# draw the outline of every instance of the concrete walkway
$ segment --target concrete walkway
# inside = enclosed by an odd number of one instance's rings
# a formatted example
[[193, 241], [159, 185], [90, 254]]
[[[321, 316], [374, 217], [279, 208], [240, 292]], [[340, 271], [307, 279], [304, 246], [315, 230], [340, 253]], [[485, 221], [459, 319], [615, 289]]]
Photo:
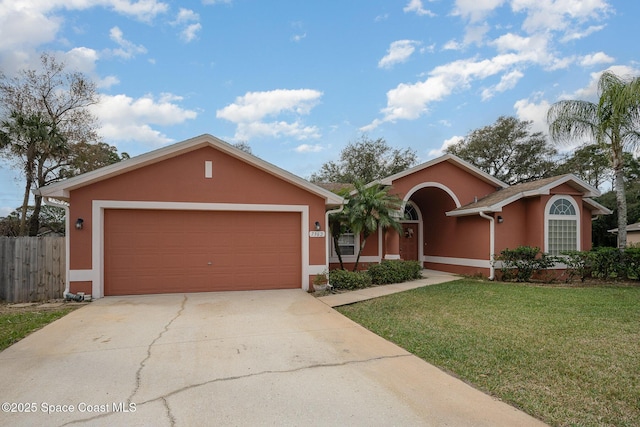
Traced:
[[487, 426], [544, 426], [540, 421], [465, 384], [353, 322], [302, 290], [174, 294], [103, 298], [77, 310], [38, 331], [0, 353], [0, 394], [3, 404], [0, 419], [1, 426], [240, 426]]
[[449, 273], [431, 270], [422, 270], [423, 278], [418, 280], [402, 283], [378, 286], [352, 291], [327, 295], [327, 296], [318, 297], [318, 299], [331, 307], [335, 307], [354, 303], [391, 294], [422, 287], [452, 281], [460, 279], [460, 276]]

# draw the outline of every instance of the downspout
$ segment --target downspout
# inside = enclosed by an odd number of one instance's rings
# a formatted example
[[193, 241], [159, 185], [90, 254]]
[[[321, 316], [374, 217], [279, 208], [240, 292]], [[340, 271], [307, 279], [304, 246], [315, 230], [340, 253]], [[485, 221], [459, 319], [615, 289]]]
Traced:
[[495, 250], [495, 221], [493, 217], [488, 215], [483, 212], [479, 212], [480, 217], [489, 220], [490, 224], [490, 271], [489, 280], [494, 280], [495, 278], [494, 256]]
[[329, 215], [331, 214], [338, 213], [342, 212], [348, 200], [344, 200], [344, 203], [338, 208], [331, 210], [326, 211], [325, 216], [325, 225], [327, 233], [325, 238], [326, 254], [326, 264], [325, 268], [328, 273], [329, 270], [330, 259], [331, 251], [331, 239], [332, 241], [331, 233], [329, 225]]
[[65, 289], [63, 293], [63, 298], [67, 298], [67, 294], [70, 294], [70, 228], [69, 217], [70, 213], [69, 209], [70, 207], [68, 203], [61, 203], [52, 199], [47, 197], [43, 197], [43, 200], [46, 205], [62, 208], [64, 208], [65, 212]]

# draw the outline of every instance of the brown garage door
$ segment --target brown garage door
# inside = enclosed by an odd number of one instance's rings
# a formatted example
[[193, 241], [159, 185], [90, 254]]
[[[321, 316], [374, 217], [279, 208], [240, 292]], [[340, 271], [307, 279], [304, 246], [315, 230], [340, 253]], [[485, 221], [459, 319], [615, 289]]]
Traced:
[[270, 289], [301, 288], [301, 213], [260, 212], [184, 211], [158, 210], [130, 210], [108, 209], [104, 214], [105, 270], [104, 295], [113, 295]]

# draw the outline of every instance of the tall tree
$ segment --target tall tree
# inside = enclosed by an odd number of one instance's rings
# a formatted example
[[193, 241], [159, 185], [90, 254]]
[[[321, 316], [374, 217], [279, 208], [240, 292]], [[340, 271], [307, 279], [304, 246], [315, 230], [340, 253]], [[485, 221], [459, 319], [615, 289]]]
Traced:
[[401, 234], [402, 227], [399, 221], [399, 211], [402, 205], [402, 200], [396, 196], [389, 193], [389, 187], [384, 186], [377, 184], [366, 186], [360, 181], [356, 181], [355, 186], [356, 194], [351, 197], [348, 208], [348, 219], [350, 227], [355, 236], [361, 236], [361, 240], [358, 251], [353, 271], [357, 270], [361, 253], [365, 246], [368, 237], [380, 228], [387, 229], [392, 228]]
[[20, 160], [20, 166], [24, 173], [25, 183], [22, 206], [20, 210], [19, 235], [30, 234], [27, 225], [27, 214], [31, 190], [35, 184], [41, 184], [46, 160], [55, 156], [66, 156], [67, 146], [65, 140], [58, 132], [54, 125], [46, 121], [39, 115], [34, 113], [29, 116], [25, 116], [18, 112], [13, 112], [9, 120], [3, 121], [0, 125], [0, 148], [6, 155]]
[[636, 147], [640, 141], [640, 77], [622, 78], [607, 70], [600, 77], [598, 83], [598, 103], [581, 100], [565, 100], [553, 104], [548, 111], [547, 118], [551, 137], [558, 143], [566, 143], [580, 139], [590, 139], [599, 144], [606, 145], [610, 154], [614, 176], [614, 189], [616, 196], [618, 227], [618, 246], [622, 251], [627, 245], [627, 208], [625, 192], [624, 161], [624, 151]]
[[357, 141], [351, 142], [341, 151], [339, 160], [323, 164], [319, 172], [312, 174], [310, 178], [311, 182], [329, 182], [352, 183], [359, 181], [367, 183], [402, 171], [418, 163], [416, 151], [410, 148], [402, 149], [392, 148], [382, 137], [375, 140], [369, 139], [367, 135], [362, 135]]
[[532, 121], [521, 121], [513, 117], [500, 116], [495, 123], [472, 131], [461, 141], [447, 148], [446, 152], [453, 154], [465, 160], [491, 175], [509, 184], [515, 184], [547, 177], [555, 168], [554, 158], [557, 153], [556, 149], [548, 143], [544, 135], [540, 132], [531, 132]]
[[610, 156], [607, 147], [599, 144], [587, 144], [573, 151], [561, 160], [556, 172], [561, 174], [564, 173], [572, 173], [597, 188], [606, 182], [612, 180], [612, 174]]
[[[25, 225], [29, 191], [32, 186], [41, 186], [60, 178], [59, 172], [69, 164], [68, 157], [72, 146], [79, 143], [91, 143], [99, 141], [97, 130], [97, 118], [89, 111], [88, 107], [98, 102], [96, 85], [79, 72], [66, 71], [64, 64], [48, 53], [42, 53], [40, 60], [40, 70], [23, 70], [18, 76], [10, 78], [0, 74], [0, 117], [2, 121], [2, 143], [0, 153], [15, 163], [25, 174], [25, 199], [22, 206], [21, 231], [26, 234]], [[38, 232], [41, 203], [41, 198], [36, 195], [34, 209], [29, 221], [28, 232], [33, 235]]]

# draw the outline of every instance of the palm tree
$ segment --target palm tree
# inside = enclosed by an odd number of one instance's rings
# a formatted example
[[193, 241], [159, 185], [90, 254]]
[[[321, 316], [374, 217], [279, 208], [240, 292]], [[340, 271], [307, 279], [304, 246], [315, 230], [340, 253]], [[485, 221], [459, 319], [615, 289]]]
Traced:
[[590, 138], [607, 147], [610, 155], [614, 174], [614, 186], [618, 211], [618, 246], [621, 250], [626, 247], [627, 237], [626, 229], [627, 223], [627, 212], [624, 176], [624, 150], [635, 149], [640, 141], [640, 77], [628, 78], [621, 78], [609, 71], [605, 71], [598, 80], [599, 102], [595, 103], [579, 100], [565, 100], [553, 104], [548, 111], [547, 118], [551, 138], [557, 142], [566, 142], [581, 138]]
[[402, 228], [399, 222], [399, 210], [402, 205], [402, 200], [396, 196], [389, 193], [389, 188], [378, 184], [374, 184], [367, 187], [360, 182], [355, 182], [355, 188], [356, 194], [350, 199], [348, 212], [350, 227], [355, 236], [361, 236], [361, 241], [353, 271], [357, 270], [361, 253], [365, 246], [367, 238], [373, 233], [377, 231], [379, 227], [383, 229], [394, 228], [398, 233], [402, 233]]
[[48, 172], [47, 167], [53, 157], [63, 157], [68, 148], [66, 141], [59, 132], [56, 126], [37, 113], [27, 115], [13, 110], [9, 119], [0, 123], [0, 152], [7, 158], [17, 159], [20, 163], [25, 174], [25, 184], [23, 196], [23, 203], [20, 210], [20, 218], [19, 235], [36, 235], [39, 224], [38, 219], [41, 206], [41, 197], [35, 196], [35, 207], [27, 228], [27, 216], [30, 193], [34, 185], [39, 187], [46, 184], [45, 178]]

